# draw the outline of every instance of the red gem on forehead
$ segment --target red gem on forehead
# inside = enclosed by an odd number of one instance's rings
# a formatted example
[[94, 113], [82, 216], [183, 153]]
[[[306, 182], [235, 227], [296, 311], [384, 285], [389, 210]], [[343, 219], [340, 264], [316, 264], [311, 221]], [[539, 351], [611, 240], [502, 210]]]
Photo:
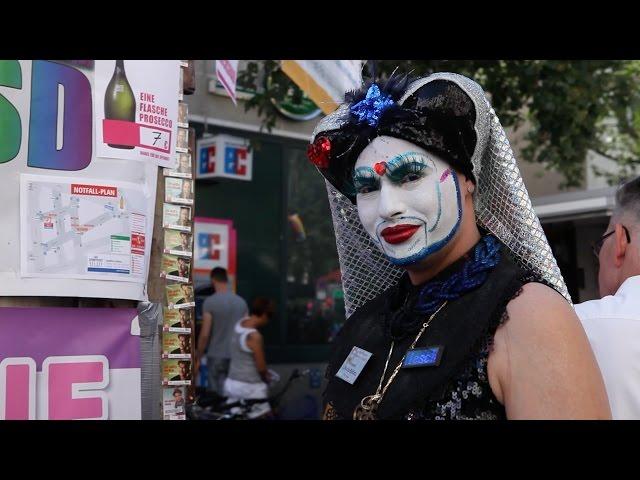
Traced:
[[320, 168], [328, 168], [329, 164], [329, 154], [331, 150], [331, 144], [330, 140], [326, 137], [319, 137], [313, 144], [309, 144], [307, 148], [307, 155], [311, 162], [315, 165]]
[[374, 171], [380, 176], [384, 175], [386, 171], [387, 164], [383, 161], [384, 162], [379, 162], [375, 164], [374, 165]]

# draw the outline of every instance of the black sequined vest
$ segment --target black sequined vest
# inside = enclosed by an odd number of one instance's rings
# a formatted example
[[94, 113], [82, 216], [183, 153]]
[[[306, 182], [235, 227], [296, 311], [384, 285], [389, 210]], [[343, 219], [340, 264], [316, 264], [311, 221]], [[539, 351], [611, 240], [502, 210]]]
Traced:
[[[502, 246], [502, 258], [481, 286], [448, 303], [433, 320], [418, 342], [416, 348], [442, 344], [444, 348], [439, 366], [431, 366], [401, 369], [379, 405], [377, 417], [383, 419], [505, 419], [505, 410], [495, 397], [489, 385], [487, 373], [487, 362], [494, 334], [504, 317], [507, 303], [517, 295], [526, 281], [534, 280], [532, 276], [516, 265], [506, 248]], [[392, 342], [385, 332], [383, 314], [387, 297], [393, 293], [390, 289], [358, 309], [345, 323], [335, 340], [326, 374], [328, 383], [323, 397], [328, 418], [352, 419], [354, 410], [363, 398], [376, 392]], [[353, 385], [335, 376], [354, 345], [373, 353]], [[384, 384], [416, 336], [412, 334], [395, 343]]]

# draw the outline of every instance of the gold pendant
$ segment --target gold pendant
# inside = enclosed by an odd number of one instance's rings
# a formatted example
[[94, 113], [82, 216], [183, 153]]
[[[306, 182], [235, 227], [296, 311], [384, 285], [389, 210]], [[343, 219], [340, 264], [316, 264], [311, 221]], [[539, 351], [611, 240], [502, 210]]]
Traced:
[[354, 410], [353, 420], [376, 420], [377, 416], [376, 414], [378, 406], [378, 402], [381, 397], [382, 396], [378, 394], [374, 394], [363, 398], [360, 405]]

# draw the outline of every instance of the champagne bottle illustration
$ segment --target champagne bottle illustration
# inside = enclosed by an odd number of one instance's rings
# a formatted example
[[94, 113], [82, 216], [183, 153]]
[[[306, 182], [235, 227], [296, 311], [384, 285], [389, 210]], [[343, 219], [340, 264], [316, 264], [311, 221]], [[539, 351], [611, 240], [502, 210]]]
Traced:
[[[118, 120], [135, 122], [136, 106], [135, 96], [126, 76], [124, 65], [124, 60], [116, 60], [116, 63], [113, 75], [106, 89], [104, 101], [104, 110], [106, 119]], [[107, 144], [113, 148], [130, 149], [136, 148], [132, 145]]]

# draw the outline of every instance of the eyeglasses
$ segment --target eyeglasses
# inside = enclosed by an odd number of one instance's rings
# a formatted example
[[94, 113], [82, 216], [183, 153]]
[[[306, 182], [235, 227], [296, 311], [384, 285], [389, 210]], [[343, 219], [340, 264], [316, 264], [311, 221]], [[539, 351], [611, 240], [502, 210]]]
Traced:
[[[606, 238], [614, 234], [616, 230], [612, 230], [611, 232], [605, 234], [592, 244], [592, 250], [595, 257], [599, 259], [599, 254], [604, 242]], [[629, 230], [624, 226], [622, 226], [625, 232], [627, 242], [629, 243], [631, 242]]]

